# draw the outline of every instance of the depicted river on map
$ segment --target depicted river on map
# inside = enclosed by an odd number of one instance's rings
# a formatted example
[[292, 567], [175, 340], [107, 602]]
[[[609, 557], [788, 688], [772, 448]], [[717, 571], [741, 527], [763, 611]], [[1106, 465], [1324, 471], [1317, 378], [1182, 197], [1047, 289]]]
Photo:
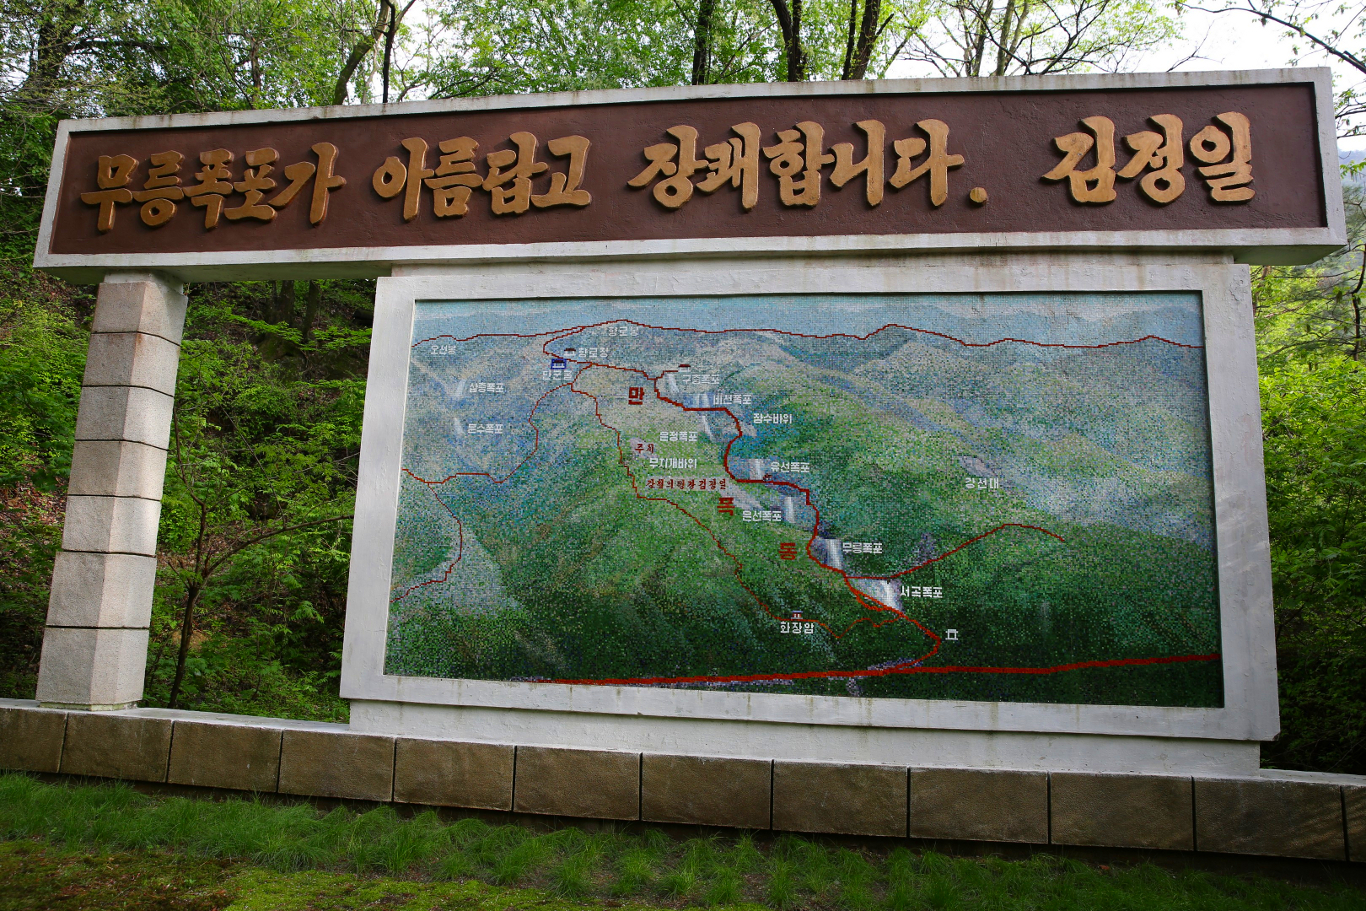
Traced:
[[1223, 701], [1206, 372], [1198, 294], [800, 295], [418, 303], [413, 327], [386, 657], [387, 675], [665, 687], [840, 696], [1130, 705], [1221, 706]]

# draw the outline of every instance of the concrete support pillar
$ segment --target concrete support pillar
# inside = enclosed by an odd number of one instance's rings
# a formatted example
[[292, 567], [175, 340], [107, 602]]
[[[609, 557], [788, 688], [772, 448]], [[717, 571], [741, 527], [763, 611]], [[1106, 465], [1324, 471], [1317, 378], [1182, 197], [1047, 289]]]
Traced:
[[62, 546], [55, 564], [36, 695], [40, 704], [90, 710], [125, 708], [142, 698], [156, 562], [156, 541], [186, 299], [179, 284], [149, 273], [109, 274], [99, 288], [78, 415]]

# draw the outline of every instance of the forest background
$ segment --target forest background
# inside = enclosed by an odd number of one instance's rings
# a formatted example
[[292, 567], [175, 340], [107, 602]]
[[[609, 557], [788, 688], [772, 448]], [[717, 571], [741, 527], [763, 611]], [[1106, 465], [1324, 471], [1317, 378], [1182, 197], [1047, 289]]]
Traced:
[[[33, 698], [54, 553], [59, 546], [68, 466], [95, 291], [33, 272], [30, 266], [56, 127], [61, 118], [305, 106], [510, 93], [686, 84], [878, 78], [890, 72], [966, 76], [1127, 70], [1146, 54], [1178, 46], [1189, 11], [1251, 19], [1290, 36], [1291, 57], [1333, 61], [1345, 75], [1338, 96], [1339, 133], [1359, 136], [1363, 105], [1357, 79], [1366, 78], [1366, 5], [1258, 0], [1172, 6], [1153, 0], [426, 0], [128, 0], [0, 0], [0, 602], [0, 697]], [[159, 539], [159, 565], [144, 705], [345, 721], [338, 685], [349, 543], [373, 302], [372, 281], [283, 281], [192, 284]], [[1354, 165], [1346, 165], [1350, 246], [1306, 268], [1253, 268], [1274, 575], [1283, 734], [1262, 751], [1266, 765], [1366, 774], [1366, 375], [1361, 315], [1366, 277], [1366, 210]]]

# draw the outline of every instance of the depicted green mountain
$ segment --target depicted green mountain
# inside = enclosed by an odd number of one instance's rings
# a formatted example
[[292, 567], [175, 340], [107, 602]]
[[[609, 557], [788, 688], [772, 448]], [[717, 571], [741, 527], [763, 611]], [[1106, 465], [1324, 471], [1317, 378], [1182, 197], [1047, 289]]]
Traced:
[[632, 319], [513, 334], [416, 334], [410, 370], [386, 674], [696, 687], [847, 696], [1198, 706], [1223, 704], [1204, 349], [1164, 338], [1115, 338], [1084, 345], [973, 342], [897, 320], [857, 337], [778, 331], [739, 306], [730, 325], [706, 331]]

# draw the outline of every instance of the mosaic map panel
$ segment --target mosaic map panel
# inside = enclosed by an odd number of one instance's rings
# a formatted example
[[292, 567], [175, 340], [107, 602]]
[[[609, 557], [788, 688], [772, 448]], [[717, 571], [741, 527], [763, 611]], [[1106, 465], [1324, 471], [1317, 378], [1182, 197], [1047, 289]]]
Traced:
[[837, 696], [1176, 706], [1222, 706], [1207, 385], [1198, 294], [848, 295], [418, 303], [413, 332], [386, 658], [387, 675], [693, 688]]

